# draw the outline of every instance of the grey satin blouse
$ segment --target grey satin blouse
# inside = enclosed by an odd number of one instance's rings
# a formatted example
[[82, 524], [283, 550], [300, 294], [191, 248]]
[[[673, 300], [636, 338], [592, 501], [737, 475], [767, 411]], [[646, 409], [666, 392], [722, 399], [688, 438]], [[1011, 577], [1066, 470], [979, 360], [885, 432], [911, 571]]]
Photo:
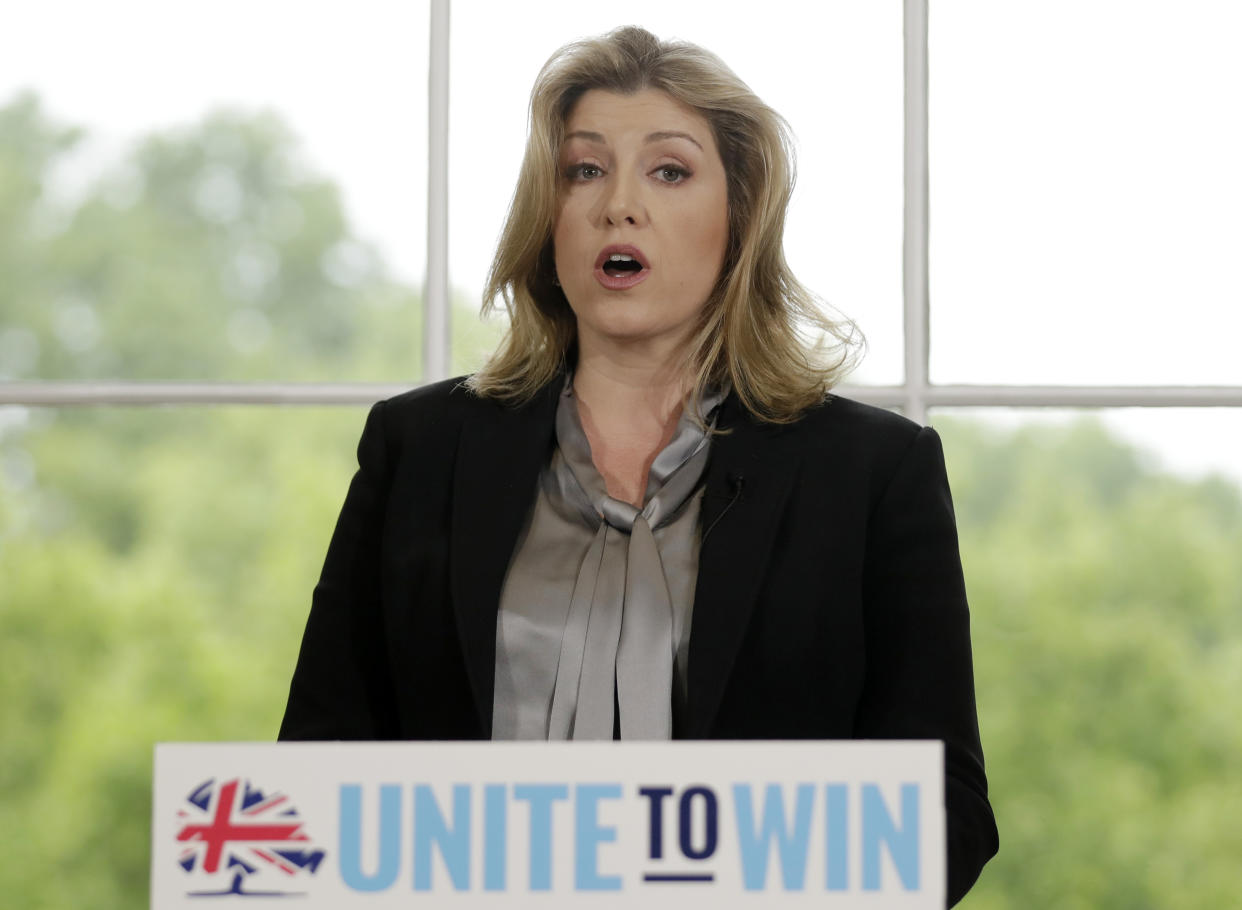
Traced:
[[[561, 395], [556, 416], [557, 446], [540, 476], [535, 504], [517, 546], [502, 589], [498, 616], [492, 739], [613, 739], [615, 719], [622, 739], [668, 739], [672, 737], [674, 707], [685, 707], [686, 662], [699, 551], [698, 517], [702, 492], [699, 482], [707, 461], [711, 436], [684, 412], [670, 442], [657, 456], [650, 470], [642, 511], [608, 496], [580, 421], [570, 379]], [[711, 425], [723, 394], [708, 395], [700, 406]]]

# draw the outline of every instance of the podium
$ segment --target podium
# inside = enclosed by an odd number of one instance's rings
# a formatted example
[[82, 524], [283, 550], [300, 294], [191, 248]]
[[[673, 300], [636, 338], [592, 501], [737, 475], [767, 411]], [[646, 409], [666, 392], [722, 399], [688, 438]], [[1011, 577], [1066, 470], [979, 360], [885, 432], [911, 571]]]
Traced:
[[241, 899], [246, 907], [365, 908], [639, 907], [684, 909], [689, 900], [712, 907], [941, 908], [945, 905], [945, 833], [942, 744], [935, 741], [740, 742], [159, 744], [155, 749], [151, 885], [152, 910], [228, 906]]

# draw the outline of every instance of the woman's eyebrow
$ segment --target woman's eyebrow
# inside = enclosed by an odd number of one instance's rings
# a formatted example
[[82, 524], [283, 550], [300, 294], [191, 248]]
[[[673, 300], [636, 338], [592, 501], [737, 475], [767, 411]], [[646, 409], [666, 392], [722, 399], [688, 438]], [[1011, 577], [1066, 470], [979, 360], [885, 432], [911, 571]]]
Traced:
[[[647, 135], [644, 141], [648, 144], [664, 140], [677, 138], [689, 141], [702, 151], [703, 147], [693, 136], [686, 132], [671, 130], [653, 132]], [[608, 144], [603, 134], [597, 132], [580, 130], [568, 133], [565, 137], [566, 141], [577, 138], [600, 144]]]
[[659, 131], [648, 134], [644, 142], [651, 143], [668, 139], [677, 138], [684, 139], [692, 143], [702, 151], [703, 147], [693, 136], [685, 132], [679, 131]]
[[599, 133], [590, 131], [578, 130], [569, 133], [564, 137], [565, 141], [577, 138], [600, 144], [607, 144], [604, 136]]

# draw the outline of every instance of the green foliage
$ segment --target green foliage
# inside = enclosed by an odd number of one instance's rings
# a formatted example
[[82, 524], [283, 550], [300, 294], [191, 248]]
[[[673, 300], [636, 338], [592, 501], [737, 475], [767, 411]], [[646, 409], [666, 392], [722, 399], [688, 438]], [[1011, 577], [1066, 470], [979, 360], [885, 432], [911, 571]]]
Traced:
[[[257, 408], [0, 410], [0, 808], [9, 852], [0, 870], [5, 906], [121, 908], [143, 904], [147, 878], [151, 747], [157, 740], [271, 740], [276, 732], [313, 584], [351, 469], [362, 409]], [[287, 129], [275, 118], [219, 112], [196, 126], [148, 137], [70, 205], [49, 192], [56, 167], [84, 135], [49, 122], [35, 97], [23, 95], [0, 112], [0, 378], [100, 378], [342, 380], [411, 380], [419, 375], [420, 303], [417, 292], [392, 280], [374, 252], [354, 237], [333, 184], [307, 173]], [[453, 319], [455, 368], [473, 368], [498, 334], [463, 306]]]
[[[392, 279], [374, 249], [354, 237], [334, 183], [309, 173], [287, 128], [272, 114], [247, 115], [221, 110], [193, 127], [150, 136], [95, 181], [82, 198], [68, 206], [46, 191], [56, 166], [84, 136], [48, 122], [35, 98], [26, 95], [0, 110], [0, 314], [0, 378], [411, 381], [420, 375], [421, 303], [417, 292]], [[481, 325], [468, 305], [454, 318], [455, 349], [468, 357], [468, 369], [497, 337], [497, 327]]]
[[[21, 447], [40, 468], [34, 484], [0, 492], [14, 507], [0, 534], [0, 721], [0, 823], [23, 834], [0, 874], [0, 889], [24, 907], [128, 907], [138, 904], [146, 890], [151, 748], [157, 740], [270, 740], [275, 734], [314, 578], [351, 468], [351, 447], [364, 415], [358, 410], [201, 409], [42, 413], [43, 425], [3, 444], [6, 455]], [[126, 428], [145, 422], [147, 437], [137, 444]]]
[[1242, 689], [1242, 495], [1220, 478], [1193, 482], [1162, 475], [1090, 419], [1064, 427], [1032, 427], [1004, 435], [964, 421], [940, 424], [951, 472], [970, 599], [980, 721], [1002, 847], [963, 907], [1206, 908], [1229, 906], [1235, 899], [1237, 858], [1242, 855], [1242, 831], [1235, 822], [1242, 800], [1236, 757], [1242, 749], [1238, 694]]
[[[147, 881], [151, 745], [158, 740], [270, 740], [275, 734], [315, 577], [350, 473], [363, 409], [264, 408], [0, 409], [0, 828], [8, 833], [0, 883], [7, 907], [109, 909], [144, 905]], [[1215, 908], [1232, 905], [1241, 840], [1242, 780], [1232, 767], [1242, 747], [1237, 694], [1242, 685], [1242, 494], [1223, 480], [1188, 481], [1165, 475], [1091, 421], [1002, 434], [971, 422], [939, 423], [948, 449], [972, 608], [979, 708], [1003, 850], [964, 905], [970, 908]], [[389, 277], [375, 254], [354, 238], [332, 183], [308, 174], [278, 119], [220, 113], [191, 128], [148, 137], [69, 209], [59, 210], [46, 192], [54, 164], [80, 140], [81, 132], [49, 123], [34, 98], [23, 96], [0, 110], [0, 378], [400, 379], [418, 376], [418, 296]], [[454, 321], [457, 368], [475, 365], [496, 334], [464, 311]]]

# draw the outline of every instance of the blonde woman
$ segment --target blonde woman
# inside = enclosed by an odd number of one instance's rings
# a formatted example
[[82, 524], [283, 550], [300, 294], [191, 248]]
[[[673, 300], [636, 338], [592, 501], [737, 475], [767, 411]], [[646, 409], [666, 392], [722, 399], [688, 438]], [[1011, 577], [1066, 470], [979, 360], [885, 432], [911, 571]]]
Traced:
[[854, 351], [853, 329], [826, 320], [783, 261], [782, 231], [793, 178], [785, 125], [718, 58], [691, 44], [661, 41], [641, 29], [627, 28], [562, 48], [545, 66], [532, 92], [530, 135], [518, 185], [489, 279], [485, 306], [506, 305], [511, 328], [492, 360], [476, 375], [422, 388], [375, 405], [358, 446], [359, 463], [317, 586], [280, 736], [287, 739], [933, 738], [945, 741], [950, 903], [960, 899], [998, 846], [976, 722], [967, 605], [941, 445], [933, 429], [829, 393]]

